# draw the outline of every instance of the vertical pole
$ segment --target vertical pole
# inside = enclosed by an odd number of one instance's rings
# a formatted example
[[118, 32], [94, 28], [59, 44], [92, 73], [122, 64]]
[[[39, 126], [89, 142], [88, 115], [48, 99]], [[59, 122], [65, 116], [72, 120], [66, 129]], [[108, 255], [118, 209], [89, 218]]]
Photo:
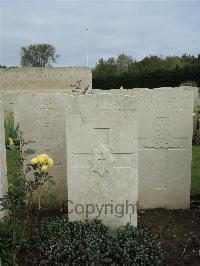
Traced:
[[84, 29], [86, 30], [86, 65], [88, 68], [89, 64], [89, 60], [88, 49], [88, 28]]

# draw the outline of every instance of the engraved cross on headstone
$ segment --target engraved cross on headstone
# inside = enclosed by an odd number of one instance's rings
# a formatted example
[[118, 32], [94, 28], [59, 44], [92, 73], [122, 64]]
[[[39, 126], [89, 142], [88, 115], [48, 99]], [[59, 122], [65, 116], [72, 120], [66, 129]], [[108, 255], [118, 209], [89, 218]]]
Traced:
[[100, 128], [93, 128], [93, 133], [95, 137], [95, 146], [92, 151], [84, 152], [71, 152], [74, 154], [74, 158], [75, 158], [79, 165], [75, 167], [82, 168], [89, 168], [91, 173], [94, 172], [94, 173], [98, 173], [101, 177], [109, 173], [109, 171], [113, 168], [133, 167], [133, 153], [127, 152], [119, 152], [117, 153], [110, 148], [110, 128], [102, 128], [98, 127]]
[[105, 158], [103, 153], [100, 153], [100, 158], [97, 160], [101, 162], [101, 165], [103, 165], [103, 162], [106, 161], [106, 158]]

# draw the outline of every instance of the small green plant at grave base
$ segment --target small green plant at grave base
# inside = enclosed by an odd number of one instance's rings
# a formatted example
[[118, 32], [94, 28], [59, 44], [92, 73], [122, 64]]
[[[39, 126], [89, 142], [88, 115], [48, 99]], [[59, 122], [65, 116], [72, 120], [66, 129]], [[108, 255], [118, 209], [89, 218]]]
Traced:
[[31, 163], [24, 167], [25, 156], [29, 155], [34, 154], [34, 151], [29, 148], [25, 150], [25, 146], [29, 144], [32, 141], [25, 142], [23, 139], [23, 135], [24, 134], [20, 133], [19, 138], [20, 140], [19, 157], [16, 161], [13, 173], [9, 178], [8, 192], [0, 199], [0, 210], [4, 210], [8, 213], [6, 217], [0, 221], [0, 237], [1, 241], [0, 248], [0, 256], [2, 260], [3, 265], [16, 265], [16, 258], [18, 253], [20, 249], [26, 241], [27, 237], [27, 229], [30, 221], [31, 203], [34, 192], [38, 191], [38, 209], [41, 210], [40, 197], [40, 190], [43, 185], [47, 182], [54, 184], [53, 178], [48, 173], [48, 167], [53, 165], [53, 160], [45, 154], [38, 155], [31, 160]]
[[99, 221], [73, 222], [68, 222], [63, 218], [58, 218], [53, 221], [47, 223], [44, 219], [36, 232], [37, 245], [40, 251], [42, 259], [46, 261], [46, 265], [126, 265], [160, 265], [167, 254], [161, 247], [157, 237], [146, 229], [127, 225], [126, 227], [120, 230], [112, 231], [109, 229]]
[[15, 127], [14, 123], [14, 119], [13, 112], [5, 112], [4, 126], [5, 130], [5, 138], [6, 146], [8, 149], [12, 149], [13, 147], [13, 145], [15, 145], [15, 149], [19, 144], [18, 136], [19, 130], [19, 124]]
[[194, 110], [195, 115], [196, 114], [200, 114], [200, 105], [197, 105]]

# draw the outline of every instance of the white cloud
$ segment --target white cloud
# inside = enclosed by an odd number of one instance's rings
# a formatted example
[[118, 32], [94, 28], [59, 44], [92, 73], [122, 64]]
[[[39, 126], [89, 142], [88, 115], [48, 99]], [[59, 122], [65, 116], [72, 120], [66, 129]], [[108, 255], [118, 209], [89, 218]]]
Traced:
[[18, 65], [20, 60], [19, 55], [19, 50], [21, 46], [25, 46], [31, 43], [38, 43], [47, 42], [53, 44], [60, 55], [57, 65], [81, 65], [85, 64], [86, 44], [86, 32], [83, 30], [88, 27], [90, 63], [93, 67], [100, 57], [116, 56], [120, 53], [124, 52], [136, 58], [141, 58], [150, 54], [164, 55], [189, 53], [194, 54], [200, 53], [199, 45], [200, 41], [199, 29], [200, 21], [199, 10], [200, 12], [200, 2], [183, 2], [151, 1], [147, 2], [125, 1], [109, 1], [105, 2], [89, 1], [35, 1], [28, 1], [2, 1], [1, 38], [1, 59], [0, 64], [13, 65]]

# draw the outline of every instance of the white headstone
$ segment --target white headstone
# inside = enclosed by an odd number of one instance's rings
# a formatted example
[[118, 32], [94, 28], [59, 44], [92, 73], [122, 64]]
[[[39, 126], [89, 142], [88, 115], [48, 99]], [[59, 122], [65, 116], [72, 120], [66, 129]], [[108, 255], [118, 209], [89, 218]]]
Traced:
[[67, 167], [68, 189], [68, 208], [70, 221], [90, 219], [99, 219], [109, 226], [114, 227], [124, 226], [128, 223], [133, 225], [137, 225], [137, 211], [138, 187], [138, 152], [137, 148], [138, 144], [137, 129], [134, 119], [135, 107], [130, 106], [131, 101], [130, 97], [108, 94], [100, 95], [88, 95], [76, 97], [70, 96], [66, 96], [68, 109], [67, 116]]
[[[56, 184], [55, 188], [51, 188], [50, 192], [56, 194], [57, 201], [51, 202], [49, 203], [53, 205], [67, 200], [67, 187], [66, 164], [66, 119], [65, 104], [63, 95], [58, 93], [37, 93], [33, 94], [28, 94], [19, 97], [15, 105], [15, 115], [19, 123], [20, 128], [24, 133], [24, 137], [25, 141], [31, 141], [35, 142], [30, 144], [26, 147], [29, 147], [35, 151], [35, 155], [40, 154], [46, 154], [53, 158], [54, 162], [53, 169], [50, 168], [50, 173], [54, 178]], [[34, 156], [33, 154], [27, 158], [27, 162], [29, 162], [30, 158]], [[44, 196], [48, 195], [45, 190]], [[47, 196], [46, 200], [48, 201]]]
[[[191, 167], [192, 155], [192, 142], [193, 120], [192, 116], [194, 103], [194, 95], [192, 90], [187, 90], [183, 87], [176, 87], [178, 88], [136, 89], [124, 91], [128, 95], [134, 95], [137, 100], [137, 116], [139, 144], [139, 207], [144, 209], [153, 208], [167, 208], [172, 209], [189, 208], [190, 204]], [[107, 93], [104, 91], [102, 92], [94, 90], [95, 93]], [[136, 106], [134, 97], [134, 100], [131, 106]]]
[[[0, 198], [4, 196], [4, 195], [7, 191], [7, 178], [6, 161], [6, 154], [5, 143], [4, 126], [4, 110], [3, 105], [0, 101]], [[5, 214], [5, 212], [4, 211], [0, 211], [0, 220]], [[0, 208], [1, 210], [1, 205]]]
[[145, 91], [138, 94], [138, 120], [139, 148], [139, 206], [142, 208], [167, 208], [172, 209], [189, 208], [190, 204], [191, 165], [192, 157], [192, 130], [193, 132], [192, 117], [194, 99], [192, 92], [172, 89], [155, 89], [153, 90]]

